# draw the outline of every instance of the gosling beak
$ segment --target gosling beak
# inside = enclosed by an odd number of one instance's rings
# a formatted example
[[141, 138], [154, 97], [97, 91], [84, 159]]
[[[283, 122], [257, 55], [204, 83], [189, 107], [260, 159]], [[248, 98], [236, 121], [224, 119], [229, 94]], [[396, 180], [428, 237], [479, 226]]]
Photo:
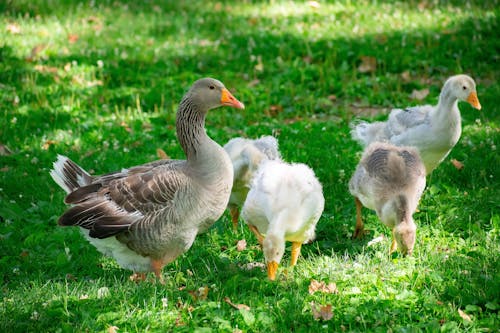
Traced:
[[473, 92], [470, 93], [466, 101], [470, 104], [475, 108], [479, 110], [481, 110], [481, 105], [478, 99], [477, 94], [477, 93], [473, 91]]
[[230, 106], [236, 108], [240, 109], [244, 109], [244, 104], [239, 101], [225, 88], [222, 89], [221, 99], [220, 101], [222, 105]]
[[276, 277], [276, 273], [278, 268], [278, 263], [274, 261], [272, 261], [267, 263], [267, 270], [268, 278], [272, 281], [274, 281]]

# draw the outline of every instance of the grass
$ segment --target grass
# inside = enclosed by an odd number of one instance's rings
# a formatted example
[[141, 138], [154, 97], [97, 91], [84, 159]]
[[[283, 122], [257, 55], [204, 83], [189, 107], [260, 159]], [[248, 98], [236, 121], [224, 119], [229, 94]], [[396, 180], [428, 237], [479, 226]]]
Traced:
[[[4, 332], [145, 331], [248, 332], [275, 331], [477, 332], [497, 331], [500, 326], [500, 271], [499, 156], [499, 48], [499, 1], [343, 1], [313, 3], [274, 1], [194, 1], [188, 2], [136, 1], [57, 2], [49, 0], [11, 0], [0, 3], [0, 143], [12, 153], [0, 153], [0, 267], [1, 279], [0, 330]], [[206, 122], [209, 135], [222, 145], [234, 136], [254, 137], [271, 134], [277, 136], [285, 160], [309, 163], [324, 186], [326, 208], [317, 228], [317, 241], [303, 248], [297, 267], [287, 269], [288, 251], [277, 282], [269, 282], [261, 268], [247, 269], [248, 264], [263, 263], [263, 255], [250, 231], [241, 223], [236, 233], [231, 230], [228, 212], [207, 233], [198, 237], [191, 250], [163, 270], [167, 285], [129, 282], [130, 272], [120, 269], [113, 260], [102, 256], [75, 229], [57, 227], [57, 217], [64, 211], [63, 192], [47, 175], [58, 153], [66, 154], [88, 170], [98, 174], [156, 159], [156, 148], [162, 148], [173, 158], [184, 158], [174, 132], [175, 111], [180, 98], [193, 81], [202, 76], [218, 77], [248, 108], [242, 112], [224, 108], [211, 112]], [[431, 176], [415, 217], [419, 227], [414, 257], [388, 256], [389, 233], [372, 212], [363, 212], [371, 235], [360, 242], [349, 240], [354, 226], [354, 205], [346, 186], [362, 150], [350, 139], [348, 123], [354, 118], [381, 120], [391, 107], [435, 102], [446, 77], [463, 72], [475, 77], [483, 110], [478, 112], [462, 102], [463, 134], [450, 156]], [[312, 279], [336, 284], [338, 293], [307, 292]], [[376, 60], [376, 66], [363, 74], [359, 69], [364, 57]], [[410, 99], [411, 91], [429, 88], [430, 93], [421, 100]], [[238, 252], [235, 242], [246, 238], [247, 248]], [[458, 171], [450, 162], [451, 158], [463, 162], [464, 168]], [[313, 319], [320, 306], [327, 315], [325, 319]], [[382, 234], [386, 236], [380, 243], [368, 243]]]

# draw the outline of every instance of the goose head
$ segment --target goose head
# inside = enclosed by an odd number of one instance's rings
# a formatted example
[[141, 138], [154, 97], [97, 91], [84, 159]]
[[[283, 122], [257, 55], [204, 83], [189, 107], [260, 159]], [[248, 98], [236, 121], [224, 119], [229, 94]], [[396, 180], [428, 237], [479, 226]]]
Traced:
[[240, 109], [244, 109], [244, 104], [237, 100], [220, 81], [212, 78], [202, 78], [195, 82], [190, 89], [187, 95], [194, 104], [204, 107], [207, 111], [221, 106], [228, 106]]
[[263, 250], [267, 265], [267, 270], [269, 280], [275, 280], [278, 266], [283, 256], [285, 249], [285, 240], [280, 238], [275, 235], [269, 234], [271, 235], [267, 235], [263, 242]]
[[475, 82], [471, 77], [462, 74], [450, 77], [446, 82], [443, 89], [443, 92], [447, 92], [457, 99], [461, 101], [465, 101], [469, 103], [473, 107], [479, 110], [481, 109], [481, 105], [478, 99]]
[[396, 225], [393, 231], [393, 236], [397, 244], [398, 249], [400, 250], [403, 255], [412, 255], [416, 237], [416, 226], [412, 218], [405, 223], [400, 223]]

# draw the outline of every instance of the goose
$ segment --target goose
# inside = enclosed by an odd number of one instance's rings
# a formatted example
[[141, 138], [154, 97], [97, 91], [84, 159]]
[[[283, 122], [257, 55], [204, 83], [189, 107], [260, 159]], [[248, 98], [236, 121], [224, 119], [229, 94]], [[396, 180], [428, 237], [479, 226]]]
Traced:
[[351, 137], [365, 147], [375, 141], [386, 141], [399, 146], [412, 146], [418, 149], [426, 169], [426, 173], [430, 174], [447, 156], [458, 141], [461, 134], [461, 118], [458, 106], [458, 101], [466, 101], [473, 107], [480, 110], [481, 106], [477, 95], [475, 82], [471, 77], [462, 74], [449, 77], [445, 83], [439, 96], [439, 100], [436, 106], [429, 105], [410, 107], [403, 109], [392, 109], [387, 121], [370, 123], [362, 121], [351, 123]]
[[376, 211], [377, 215], [382, 222], [391, 229], [393, 235], [390, 253], [399, 248], [403, 255], [412, 255], [416, 233], [416, 226], [412, 216], [415, 211], [426, 184], [426, 178], [425, 167], [415, 147], [401, 147], [381, 142], [374, 142], [366, 148], [358, 165], [349, 183], [350, 193], [355, 197], [356, 211], [356, 225], [353, 238], [360, 238], [364, 233], [364, 226], [361, 216], [362, 205]]
[[241, 216], [255, 235], [262, 246], [267, 266], [267, 272], [269, 280], [275, 280], [278, 266], [284, 254], [286, 241], [292, 242], [291, 266], [295, 265], [300, 254], [302, 244], [312, 241], [315, 237], [315, 228], [324, 208], [324, 198], [321, 185], [311, 168], [302, 163], [290, 164], [280, 160], [263, 160], [260, 165], [252, 181], [251, 186], [241, 212]]
[[176, 131], [179, 142], [186, 156], [186, 160], [160, 160], [100, 176], [92, 176], [67, 157], [59, 155], [50, 174], [56, 183], [66, 191], [65, 203], [72, 205], [58, 220], [60, 226], [78, 226], [88, 241], [104, 254], [113, 257], [121, 267], [133, 271], [131, 279], [137, 281], [145, 279], [147, 272], [153, 272], [160, 282], [164, 284], [161, 272], [163, 267], [174, 260], [190, 248], [199, 230], [206, 229], [220, 217], [227, 206], [233, 181], [233, 170], [231, 162], [225, 150], [207, 135], [205, 129], [205, 118], [208, 111], [223, 105], [243, 109], [244, 105], [231, 94], [220, 81], [212, 78], [203, 78], [195, 82], [180, 102], [176, 117]]
[[243, 205], [249, 190], [251, 181], [261, 161], [265, 159], [275, 160], [281, 158], [278, 148], [278, 142], [276, 138], [272, 136], [264, 136], [258, 139], [248, 139], [239, 137], [229, 140], [224, 147], [232, 162], [234, 175], [233, 185], [228, 205], [233, 225], [233, 229], [237, 228], [239, 213], [239, 208]]

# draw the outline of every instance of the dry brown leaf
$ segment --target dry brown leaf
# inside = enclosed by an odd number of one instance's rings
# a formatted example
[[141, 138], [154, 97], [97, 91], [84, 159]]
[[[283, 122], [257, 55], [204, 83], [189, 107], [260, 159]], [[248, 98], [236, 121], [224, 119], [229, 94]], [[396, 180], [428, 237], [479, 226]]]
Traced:
[[191, 296], [192, 296], [194, 301], [201, 300], [206, 300], [208, 295], [209, 289], [209, 287], [205, 286], [203, 287], [198, 288], [198, 290], [190, 291], [188, 291]]
[[247, 243], [245, 239], [244, 239], [237, 241], [237, 251], [242, 251], [246, 249]]
[[156, 149], [157, 156], [161, 159], [170, 159], [170, 158], [163, 149], [159, 148]]
[[234, 308], [238, 310], [245, 309], [243, 310], [248, 310], [252, 309], [247, 305], [243, 304], [236, 304], [231, 301], [229, 297], [225, 297], [224, 300], [225, 302]]
[[463, 163], [455, 159], [452, 159], [451, 162], [456, 169], [459, 170], [463, 169], [464, 165]]
[[0, 156], [8, 156], [12, 154], [11, 150], [5, 145], [4, 144], [0, 144]]
[[282, 112], [283, 112], [283, 106], [279, 105], [271, 105], [267, 111], [266, 112], [268, 116], [275, 116]]
[[11, 169], [7, 166], [0, 168], [0, 172], [7, 172]]
[[39, 72], [44, 73], [48, 73], [55, 74], [57, 73], [59, 69], [57, 67], [42, 65], [35, 65], [34, 69]]
[[7, 32], [11, 33], [12, 34], [19, 34], [21, 33], [21, 29], [19, 25], [15, 23], [9, 23], [6, 28]]
[[429, 90], [428, 88], [423, 88], [425, 89], [418, 90], [414, 89], [411, 94], [410, 97], [410, 98], [418, 100], [422, 100], [428, 96], [430, 91]]
[[47, 140], [43, 143], [42, 148], [44, 150], [48, 150], [52, 144], [53, 145], [57, 143], [57, 142], [53, 140]]
[[405, 82], [410, 82], [411, 80], [411, 76], [409, 71], [408, 70], [403, 72], [402, 72], [400, 76], [401, 76], [402, 80]]
[[320, 292], [329, 293], [338, 293], [338, 289], [335, 283], [324, 284], [326, 283], [322, 281], [318, 281], [313, 279], [311, 281], [308, 289], [310, 294], [313, 294], [318, 291]]
[[107, 331], [109, 332], [107, 333], [118, 333], [116, 332], [120, 329], [116, 326], [110, 326]]
[[46, 47], [46, 45], [44, 44], [39, 44], [32, 48], [32, 49], [29, 56], [26, 59], [26, 61], [33, 61], [39, 53], [45, 49]]
[[377, 61], [375, 57], [369, 56], [361, 56], [361, 63], [358, 67], [358, 71], [361, 73], [365, 73], [374, 72], [376, 71], [377, 63]]
[[333, 318], [332, 305], [329, 304], [325, 306], [316, 304], [313, 302], [311, 302], [311, 307], [314, 319], [319, 320], [327, 321]]
[[69, 43], [76, 43], [78, 41], [79, 37], [78, 35], [74, 34], [69, 34], [67, 38]]
[[471, 317], [463, 311], [460, 309], [458, 309], [458, 313], [461, 318], [466, 321], [472, 321]]
[[248, 84], [249, 87], [253, 87], [259, 84], [260, 82], [260, 80], [259, 79], [255, 79], [251, 81]]

